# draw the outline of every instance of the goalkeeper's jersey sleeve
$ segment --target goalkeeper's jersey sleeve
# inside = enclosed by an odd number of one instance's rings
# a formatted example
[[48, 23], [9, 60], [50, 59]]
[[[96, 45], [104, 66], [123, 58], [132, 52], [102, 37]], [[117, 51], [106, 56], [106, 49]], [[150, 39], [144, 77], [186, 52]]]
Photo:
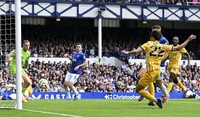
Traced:
[[[23, 47], [22, 49], [21, 47], [21, 55], [22, 59], [21, 57], [22, 63], [22, 68], [25, 68], [26, 66], [26, 61], [27, 63], [30, 57], [30, 52], [28, 51], [24, 51]], [[15, 67], [16, 65], [16, 50], [13, 50], [11, 53], [12, 60], [11, 61], [9, 65], [9, 67]]]

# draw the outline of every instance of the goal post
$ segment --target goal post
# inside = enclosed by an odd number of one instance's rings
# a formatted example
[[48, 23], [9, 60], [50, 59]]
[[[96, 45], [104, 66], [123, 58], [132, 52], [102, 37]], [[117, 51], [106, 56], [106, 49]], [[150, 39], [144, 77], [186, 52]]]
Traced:
[[[21, 71], [22, 67], [21, 62], [21, 0], [1, 0], [0, 3], [0, 53], [0, 108], [11, 108], [22, 109], [22, 88], [21, 81], [22, 83], [21, 75]], [[10, 75], [8, 70], [8, 66], [6, 63], [6, 55], [14, 49], [16, 50], [16, 66], [17, 72], [16, 76], [12, 76]]]
[[21, 72], [22, 70], [21, 53], [21, 0], [15, 0], [15, 28], [16, 26], [15, 30], [16, 34], [15, 35], [16, 47], [15, 45], [16, 49], [16, 70], [17, 68], [16, 79], [17, 79], [16, 82], [16, 90], [17, 104], [16, 109], [22, 109], [22, 84], [21, 86], [22, 82], [22, 76], [21, 78], [22, 74]]

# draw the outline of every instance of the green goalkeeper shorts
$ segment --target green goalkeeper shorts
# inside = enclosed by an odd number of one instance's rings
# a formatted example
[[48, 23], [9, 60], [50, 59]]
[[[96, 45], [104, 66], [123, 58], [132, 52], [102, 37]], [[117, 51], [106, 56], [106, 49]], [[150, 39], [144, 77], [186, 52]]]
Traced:
[[[9, 71], [11, 74], [12, 75], [16, 75], [17, 69], [16, 71], [16, 66], [9, 65]], [[21, 70], [22, 76], [26, 74], [25, 70], [22, 68], [22, 72]]]

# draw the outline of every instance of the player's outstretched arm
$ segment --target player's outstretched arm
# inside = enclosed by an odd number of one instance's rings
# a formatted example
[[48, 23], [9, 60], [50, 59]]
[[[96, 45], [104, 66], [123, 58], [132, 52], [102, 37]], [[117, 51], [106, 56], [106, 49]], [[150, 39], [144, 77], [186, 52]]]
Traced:
[[129, 51], [122, 50], [121, 53], [124, 54], [137, 54], [142, 52], [144, 50], [140, 47], [137, 47], [139, 48]]
[[6, 64], [7, 64], [11, 61], [13, 53], [13, 51], [11, 52], [10, 53], [6, 55]]
[[64, 54], [64, 58], [70, 58], [68, 59], [72, 60], [72, 57], [68, 54]]
[[180, 45], [172, 48], [173, 51], [181, 50], [183, 48], [191, 41], [196, 39], [196, 35], [192, 35], [194, 34], [190, 35], [186, 41]]
[[168, 59], [168, 55], [169, 55], [168, 51], [166, 51], [163, 58], [163, 61]]
[[186, 55], [188, 62], [188, 68], [190, 65], [190, 55], [187, 51], [184, 55]]
[[83, 63], [75, 67], [74, 70], [76, 71], [81, 67], [83, 67], [87, 65], [88, 63], [88, 61], [86, 59]]
[[88, 61], [86, 60], [81, 64], [80, 63], [79, 67], [83, 67], [87, 65], [88, 65]]

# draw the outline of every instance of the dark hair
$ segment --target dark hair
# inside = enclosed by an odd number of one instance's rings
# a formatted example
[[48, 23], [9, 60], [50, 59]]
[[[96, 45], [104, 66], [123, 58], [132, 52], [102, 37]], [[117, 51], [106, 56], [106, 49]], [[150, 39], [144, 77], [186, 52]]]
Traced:
[[81, 43], [77, 43], [76, 45], [81, 45]]
[[179, 39], [179, 37], [178, 36], [174, 36], [173, 39], [175, 38]]
[[162, 34], [161, 33], [157, 31], [153, 31], [151, 34], [151, 37], [153, 37], [157, 40], [159, 40], [162, 36]]
[[154, 25], [153, 24], [152, 29], [161, 29], [161, 26], [159, 25]]

